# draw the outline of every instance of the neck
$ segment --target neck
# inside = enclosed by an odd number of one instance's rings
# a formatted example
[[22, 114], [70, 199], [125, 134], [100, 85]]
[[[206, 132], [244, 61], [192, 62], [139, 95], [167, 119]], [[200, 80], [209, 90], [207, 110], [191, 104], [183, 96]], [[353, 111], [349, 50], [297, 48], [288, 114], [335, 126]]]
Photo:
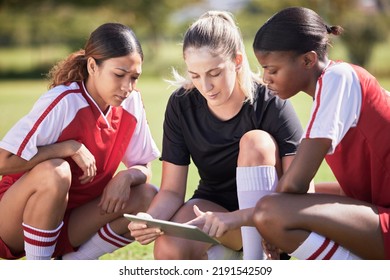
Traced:
[[319, 61], [315, 68], [313, 69], [312, 74], [312, 83], [311, 81], [310, 86], [306, 91], [307, 93], [314, 98], [316, 89], [317, 82], [319, 78], [322, 74], [329, 62], [329, 61], [327, 58], [323, 60], [325, 61]]
[[237, 115], [241, 109], [244, 103], [245, 99], [245, 96], [240, 90], [239, 93], [233, 94], [232, 95], [227, 102], [219, 106], [214, 106], [212, 107], [208, 106], [210, 111], [212, 112], [214, 116], [223, 121], [229, 120], [230, 119]]

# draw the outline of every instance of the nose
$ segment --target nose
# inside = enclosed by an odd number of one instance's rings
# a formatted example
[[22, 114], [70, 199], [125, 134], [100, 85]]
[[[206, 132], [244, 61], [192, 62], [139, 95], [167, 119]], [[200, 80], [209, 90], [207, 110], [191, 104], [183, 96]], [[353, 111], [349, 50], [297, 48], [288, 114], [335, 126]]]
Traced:
[[121, 89], [123, 91], [129, 93], [133, 91], [134, 87], [134, 86], [133, 82], [126, 81], [122, 84]]
[[203, 79], [202, 79], [201, 83], [202, 91], [206, 93], [212, 90], [213, 86], [209, 79], [205, 78]]
[[263, 73], [263, 82], [268, 85], [269, 84], [271, 83], [271, 80], [269, 76], [266, 72], [265, 70]]

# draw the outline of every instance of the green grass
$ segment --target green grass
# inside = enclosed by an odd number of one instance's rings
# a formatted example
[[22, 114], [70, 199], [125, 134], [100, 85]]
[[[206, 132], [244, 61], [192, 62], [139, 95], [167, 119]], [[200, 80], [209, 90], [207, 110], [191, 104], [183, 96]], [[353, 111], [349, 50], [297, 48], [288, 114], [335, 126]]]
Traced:
[[[47, 90], [47, 82], [43, 80], [23, 80], [19, 81], [0, 81], [0, 138], [2, 138], [15, 122], [28, 112], [37, 98]], [[167, 100], [172, 90], [162, 78], [157, 78], [141, 77], [138, 87], [142, 94], [144, 103], [147, 113], [148, 122], [157, 145], [161, 150], [162, 130], [162, 125], [164, 117], [164, 113]], [[152, 244], [145, 246], [134, 243], [111, 254], [104, 255], [101, 259], [140, 259], [149, 260], [153, 259], [152, 248]], [[299, 94], [291, 99], [304, 128], [309, 117], [312, 100], [306, 94]], [[324, 163], [315, 177], [315, 181], [329, 181], [334, 180], [333, 175], [327, 165]], [[191, 195], [197, 184], [198, 179], [198, 175], [195, 168], [191, 165], [188, 181], [187, 197]], [[153, 171], [152, 183], [159, 186], [161, 175], [161, 161], [155, 160], [152, 167]], [[390, 79], [382, 79], [381, 82], [384, 87], [390, 89]]]

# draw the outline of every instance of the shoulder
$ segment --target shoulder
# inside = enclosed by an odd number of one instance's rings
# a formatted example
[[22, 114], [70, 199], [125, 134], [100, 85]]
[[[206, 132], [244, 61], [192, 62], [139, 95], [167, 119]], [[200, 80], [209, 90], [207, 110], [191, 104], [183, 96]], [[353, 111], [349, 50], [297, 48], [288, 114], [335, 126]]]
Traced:
[[[333, 99], [335, 98], [339, 98], [345, 94], [349, 95], [349, 93], [361, 93], [361, 80], [367, 79], [368, 72], [362, 68], [346, 62], [338, 61], [335, 62], [331, 61], [329, 66], [325, 69], [322, 75], [318, 80], [319, 84], [319, 89], [316, 95], [324, 93], [329, 93], [329, 97]], [[357, 74], [361, 71], [363, 71], [365, 74], [364, 78], [361, 74]], [[332, 94], [337, 91], [340, 94]]]
[[135, 90], [130, 94], [130, 95], [121, 105], [122, 108], [129, 113], [133, 115], [138, 119], [140, 115], [144, 112], [144, 106], [141, 94], [139, 91]]
[[324, 79], [334, 79], [341, 80], [339, 79], [348, 80], [352, 80], [357, 77], [357, 75], [355, 69], [357, 66], [352, 65], [352, 64], [341, 61], [331, 61], [329, 66], [325, 69], [323, 76], [324, 76]]
[[280, 109], [286, 106], [290, 106], [290, 101], [288, 100], [284, 100], [273, 94], [265, 85], [261, 84], [256, 84], [256, 87], [254, 97], [254, 104], [255, 110], [259, 109], [260, 108], [263, 110], [268, 107], [273, 107], [279, 109]]
[[76, 82], [71, 83], [66, 85], [59, 85], [48, 90], [43, 96], [60, 97], [64, 97], [68, 95], [73, 93], [80, 94], [83, 92], [82, 86], [83, 85]]
[[[51, 110], [55, 109], [56, 110], [77, 110], [78, 108], [88, 106], [88, 102], [86, 100], [83, 95], [82, 85], [75, 82], [67, 85], [60, 85], [50, 89], [40, 97], [37, 101], [34, 106], [42, 109]], [[60, 104], [62, 106], [56, 106]]]
[[190, 107], [199, 106], [197, 105], [203, 104], [203, 97], [196, 88], [190, 89], [185, 89], [181, 87], [181, 88], [176, 89], [170, 96], [168, 102], [168, 107], [171, 106], [178, 107], [183, 109], [187, 109]]

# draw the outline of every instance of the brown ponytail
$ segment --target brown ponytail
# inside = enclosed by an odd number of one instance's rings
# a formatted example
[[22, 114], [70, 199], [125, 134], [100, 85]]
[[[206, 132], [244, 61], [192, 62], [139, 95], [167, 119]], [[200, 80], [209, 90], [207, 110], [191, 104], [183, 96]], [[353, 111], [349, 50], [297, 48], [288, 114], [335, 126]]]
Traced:
[[80, 50], [73, 53], [63, 60], [54, 65], [48, 74], [49, 82], [49, 89], [62, 84], [66, 84], [72, 82], [77, 82], [84, 81], [88, 76], [87, 69], [86, 65], [87, 61], [85, 57], [85, 50]]
[[55, 65], [48, 73], [49, 83], [49, 88], [68, 83], [84, 81], [88, 78], [87, 63], [88, 58], [92, 57], [96, 60], [98, 64], [106, 60], [111, 58], [124, 56], [137, 51], [143, 61], [143, 52], [140, 43], [132, 30], [127, 26], [117, 23], [105, 23], [92, 32], [83, 49], [73, 53], [66, 58]]

